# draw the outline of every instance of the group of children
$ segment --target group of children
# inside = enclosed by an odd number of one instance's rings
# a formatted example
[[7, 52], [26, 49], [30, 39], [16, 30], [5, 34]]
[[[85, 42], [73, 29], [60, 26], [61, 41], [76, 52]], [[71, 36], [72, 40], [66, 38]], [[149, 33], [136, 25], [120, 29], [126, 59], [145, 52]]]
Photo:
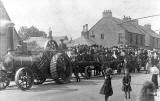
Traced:
[[[141, 90], [141, 94], [139, 100], [140, 101], [154, 101], [154, 96], [157, 96], [158, 82], [158, 77], [155, 73], [154, 75], [153, 73], [151, 81], [146, 81], [143, 86]], [[110, 68], [106, 69], [106, 71], [105, 80], [103, 85], [100, 90], [100, 94], [106, 95], [105, 96], [105, 101], [108, 101], [109, 96], [112, 96], [113, 95], [113, 91], [112, 87], [111, 80], [112, 69]], [[122, 91], [124, 92], [126, 100], [127, 99], [131, 99], [130, 92], [132, 91], [131, 84], [131, 76], [129, 72], [127, 71], [129, 70], [125, 70], [125, 74], [122, 80]], [[153, 100], [148, 100], [151, 99]]]

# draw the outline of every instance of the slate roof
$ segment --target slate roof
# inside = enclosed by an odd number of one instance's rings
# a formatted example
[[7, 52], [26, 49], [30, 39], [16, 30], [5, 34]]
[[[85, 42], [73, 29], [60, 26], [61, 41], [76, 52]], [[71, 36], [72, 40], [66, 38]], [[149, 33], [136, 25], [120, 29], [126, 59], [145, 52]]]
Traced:
[[113, 17], [112, 16], [112, 20], [114, 20], [117, 24], [118, 25], [121, 27], [123, 28], [121, 29], [127, 30], [129, 32], [140, 34], [144, 35], [146, 33], [139, 27], [140, 26], [132, 23], [133, 22], [128, 22], [122, 23], [124, 22], [120, 19]]
[[153, 37], [155, 37], [160, 38], [160, 35], [156, 33], [151, 29], [148, 29], [143, 26], [141, 26], [139, 27], [145, 31], [145, 33], [146, 33], [152, 36]]
[[1, 1], [1, 0], [0, 1], [0, 20], [4, 19], [10, 21], [11, 21], [11, 20], [7, 12], [6, 11], [6, 10], [2, 2]]
[[[92, 27], [91, 27], [89, 31], [96, 26], [99, 22], [103, 22], [103, 21], [107, 23], [107, 25], [112, 25], [110, 26], [106, 26], [109, 27], [114, 27], [114, 29], [108, 28], [111, 30], [119, 29], [126, 30], [129, 32], [140, 34], [145, 35], [145, 32], [138, 26], [140, 25], [133, 24], [130, 22], [123, 23], [123, 21], [121, 19], [113, 17], [107, 18], [104, 17], [102, 18]], [[114, 21], [116, 25], [113, 25], [113, 23]]]

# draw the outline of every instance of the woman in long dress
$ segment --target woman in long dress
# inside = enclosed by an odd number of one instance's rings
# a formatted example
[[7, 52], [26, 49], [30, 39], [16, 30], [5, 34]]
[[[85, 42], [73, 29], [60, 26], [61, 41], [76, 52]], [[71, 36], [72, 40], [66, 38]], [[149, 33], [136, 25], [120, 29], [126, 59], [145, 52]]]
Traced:
[[109, 96], [112, 96], [113, 95], [113, 91], [111, 81], [111, 74], [112, 70], [113, 69], [110, 68], [106, 69], [106, 73], [104, 83], [100, 90], [100, 94], [106, 95], [105, 96], [105, 101], [108, 101]]

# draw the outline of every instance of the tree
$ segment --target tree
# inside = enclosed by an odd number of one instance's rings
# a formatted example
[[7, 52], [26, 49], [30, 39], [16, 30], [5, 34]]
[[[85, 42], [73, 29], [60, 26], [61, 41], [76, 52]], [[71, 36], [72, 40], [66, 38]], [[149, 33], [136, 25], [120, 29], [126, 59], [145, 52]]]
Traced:
[[23, 39], [21, 40], [25, 40], [29, 38], [30, 37], [47, 37], [47, 35], [44, 31], [40, 31], [39, 29], [34, 26], [29, 27], [29, 28], [25, 26], [24, 26], [20, 27], [20, 28], [18, 32], [19, 36]]

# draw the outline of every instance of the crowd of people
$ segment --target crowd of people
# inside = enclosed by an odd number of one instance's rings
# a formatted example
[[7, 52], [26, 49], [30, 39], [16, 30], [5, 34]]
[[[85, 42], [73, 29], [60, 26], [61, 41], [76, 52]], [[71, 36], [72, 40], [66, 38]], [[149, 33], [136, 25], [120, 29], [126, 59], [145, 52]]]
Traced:
[[[78, 57], [78, 61], [98, 61], [102, 64], [105, 64], [105, 67], [109, 67], [115, 70], [119, 73], [125, 68], [123, 67], [127, 67], [129, 70], [129, 72], [134, 72], [138, 71], [139, 73], [140, 69], [145, 69], [147, 74], [147, 69], [150, 69], [148, 68], [149, 63], [151, 64], [155, 64], [157, 63], [153, 63], [153, 58], [157, 58], [158, 61], [159, 54], [158, 51], [154, 51], [143, 49], [133, 48], [129, 47], [125, 47], [121, 48], [119, 47], [105, 48], [101, 46], [95, 45], [90, 46], [84, 45], [79, 45], [77, 46], [72, 47], [69, 49], [73, 52], [71, 53], [75, 55]], [[126, 66], [124, 64], [126, 61]], [[147, 67], [146, 65], [147, 63]]]
[[[95, 56], [104, 56], [106, 57], [102, 59], [106, 59], [106, 63], [109, 63], [110, 61], [110, 65], [104, 65], [107, 66], [105, 70], [105, 80], [103, 85], [101, 89], [100, 90], [100, 94], [106, 95], [105, 96], [105, 101], [108, 101], [109, 96], [112, 96], [113, 94], [112, 84], [111, 82], [113, 71], [113, 70], [117, 70], [119, 74], [123, 69], [124, 71], [124, 76], [122, 79], [122, 90], [124, 93], [126, 99], [131, 99], [131, 97], [130, 92], [132, 91], [131, 82], [131, 77], [130, 73], [133, 72], [138, 72], [142, 69], [147, 71], [145, 72], [148, 73], [150, 72], [150, 68], [155, 66], [156, 67], [159, 69], [160, 65], [159, 64], [159, 59], [160, 55], [158, 51], [154, 50], [140, 49], [128, 47], [118, 48], [120, 47], [105, 48], [101, 46], [96, 45], [90, 46], [84, 45], [81, 45], [73, 47], [71, 49], [76, 56], [85, 54], [83, 59], [82, 57], [80, 60], [87, 61], [85, 57], [87, 54], [92, 57], [91, 59], [95, 58]], [[139, 98], [139, 101], [154, 101], [154, 96], [157, 96], [158, 82], [158, 74], [152, 74], [152, 76], [151, 81], [146, 81], [143, 86], [141, 90], [141, 94]], [[113, 61], [116, 66], [114, 66], [112, 65]], [[115, 63], [117, 62], [118, 64]]]

